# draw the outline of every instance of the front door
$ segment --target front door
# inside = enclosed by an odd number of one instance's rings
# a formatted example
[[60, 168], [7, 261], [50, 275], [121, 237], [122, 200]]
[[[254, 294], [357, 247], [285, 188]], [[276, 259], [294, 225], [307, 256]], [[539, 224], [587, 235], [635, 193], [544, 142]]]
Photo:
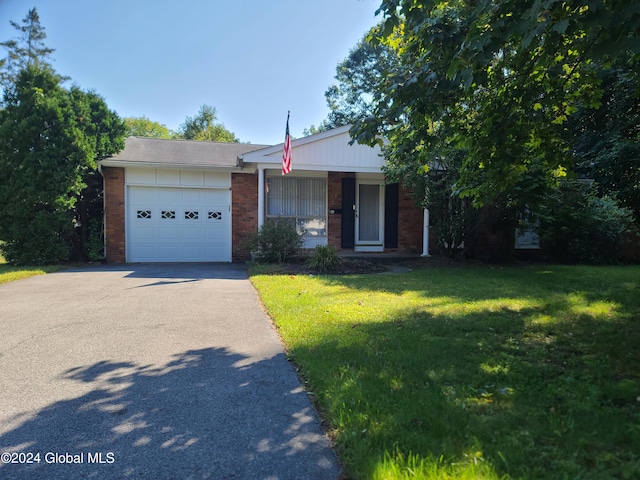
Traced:
[[357, 182], [356, 195], [355, 246], [355, 251], [370, 252], [379, 252], [383, 251], [384, 245], [384, 222], [383, 187], [380, 182], [366, 181]]

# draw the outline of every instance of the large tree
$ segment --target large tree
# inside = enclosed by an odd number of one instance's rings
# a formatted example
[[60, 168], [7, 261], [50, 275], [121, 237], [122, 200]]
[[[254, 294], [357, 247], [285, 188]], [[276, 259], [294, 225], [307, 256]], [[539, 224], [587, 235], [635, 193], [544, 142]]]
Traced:
[[26, 65], [18, 75], [14, 84], [4, 94], [5, 107], [0, 113], [0, 238], [5, 242], [2, 248], [6, 258], [11, 262], [20, 264], [61, 262], [73, 259], [87, 259], [91, 244], [88, 233], [92, 223], [99, 245], [101, 184], [96, 169], [96, 161], [117, 152], [124, 147], [124, 125], [115, 112], [108, 109], [103, 99], [93, 92], [86, 92], [77, 87], [66, 89], [62, 87], [60, 78], [48, 65]]
[[615, 63], [602, 69], [598, 75], [603, 93], [600, 109], [578, 109], [569, 125], [567, 132], [576, 163], [576, 171], [583, 176], [593, 180], [601, 193], [611, 195], [617, 198], [622, 206], [631, 209], [634, 213], [636, 222], [640, 223], [640, 85], [639, 58], [621, 56]]
[[16, 81], [18, 73], [27, 66], [37, 64], [50, 66], [49, 57], [54, 51], [54, 49], [47, 47], [44, 42], [46, 35], [44, 27], [41, 26], [39, 16], [35, 7], [28, 11], [27, 15], [22, 21], [22, 25], [10, 20], [11, 25], [18, 33], [17, 37], [0, 43], [7, 51], [7, 56], [0, 64], [0, 86], [6, 88]]
[[174, 138], [177, 134], [173, 132], [163, 124], [151, 120], [143, 116], [144, 117], [134, 117], [124, 118], [124, 122], [126, 126], [126, 136], [133, 136], [148, 137], [166, 139]]
[[401, 59], [374, 93], [375, 104], [373, 115], [359, 122], [351, 133], [358, 141], [373, 143], [383, 135], [390, 140], [384, 150], [389, 163], [403, 168], [409, 163], [411, 172], [420, 174], [453, 150], [463, 156], [454, 193], [472, 198], [475, 205], [501, 204], [508, 208], [535, 208], [543, 190], [566, 174], [573, 162], [565, 132], [568, 118], [580, 108], [598, 108], [602, 93], [597, 66], [622, 52], [639, 50], [638, 25], [640, 21], [640, 9], [637, 2], [617, 2], [602, 0], [565, 1], [541, 0], [534, 2], [481, 0], [474, 2], [456, 1], [384, 0], [379, 10], [385, 17], [383, 28], [369, 40], [393, 46]]
[[179, 128], [178, 136], [185, 139], [194, 140], [218, 142], [238, 142], [239, 140], [234, 134], [225, 128], [223, 124], [216, 122], [217, 118], [216, 109], [208, 105], [202, 105], [199, 111], [195, 116], [186, 118], [184, 123]]

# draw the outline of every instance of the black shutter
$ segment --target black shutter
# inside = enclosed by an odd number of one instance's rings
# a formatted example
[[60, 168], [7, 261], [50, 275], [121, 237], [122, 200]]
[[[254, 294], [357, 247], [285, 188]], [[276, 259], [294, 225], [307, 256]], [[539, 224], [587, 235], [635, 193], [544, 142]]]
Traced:
[[385, 215], [384, 236], [385, 248], [398, 248], [398, 208], [399, 188], [397, 183], [386, 185], [385, 192]]
[[354, 248], [355, 244], [355, 224], [356, 182], [356, 178], [342, 178], [342, 212], [341, 235], [341, 248]]

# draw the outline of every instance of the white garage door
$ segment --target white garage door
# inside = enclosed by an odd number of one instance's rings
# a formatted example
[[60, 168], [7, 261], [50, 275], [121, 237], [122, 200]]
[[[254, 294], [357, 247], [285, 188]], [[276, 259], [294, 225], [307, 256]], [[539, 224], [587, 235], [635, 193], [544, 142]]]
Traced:
[[231, 262], [231, 248], [230, 193], [229, 189], [150, 187], [130, 186], [127, 192], [127, 262]]

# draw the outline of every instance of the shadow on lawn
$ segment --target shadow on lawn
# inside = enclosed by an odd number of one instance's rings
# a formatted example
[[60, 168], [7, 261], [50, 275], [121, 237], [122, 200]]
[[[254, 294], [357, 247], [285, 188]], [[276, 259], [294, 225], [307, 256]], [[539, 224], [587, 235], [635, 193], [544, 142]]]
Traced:
[[[637, 304], [625, 300], [627, 293], [584, 290], [585, 283], [578, 281], [582, 292], [578, 298], [611, 306], [600, 313], [584, 308], [568, 289], [565, 279], [537, 286], [534, 294], [540, 296], [543, 290], [564, 287], [547, 302], [532, 307], [487, 309], [436, 315], [422, 308], [400, 310], [384, 322], [354, 323], [348, 335], [343, 332], [329, 333], [290, 351], [300, 365], [312, 357], [325, 359], [320, 402], [329, 406], [334, 426], [339, 430], [337, 442], [349, 466], [360, 465], [354, 473], [357, 478], [370, 478], [381, 470], [385, 455], [421, 460], [455, 476], [465, 470], [499, 478], [504, 474], [514, 478], [632, 478], [640, 469], [640, 350], [640, 325]], [[506, 284], [503, 275], [485, 280], [499, 285], [494, 289], [473, 288], [473, 284], [442, 279], [431, 275], [423, 296], [445, 297], [468, 303], [507, 297], [526, 296], [534, 286], [524, 275], [514, 274]], [[364, 283], [358, 277], [332, 278], [323, 281], [352, 288], [400, 293], [410, 288], [410, 282], [384, 280]], [[613, 295], [620, 302], [610, 303]]]
[[[245, 356], [222, 349], [209, 348], [184, 352], [162, 366], [106, 361], [78, 367], [65, 372], [60, 380], [86, 384], [88, 391], [82, 396], [59, 401], [35, 413], [4, 419], [0, 437], [0, 451], [40, 452], [40, 462], [28, 465], [0, 465], [0, 477], [16, 479], [83, 478], [271, 478], [335, 478], [338, 474], [334, 459], [326, 457], [325, 445], [312, 416], [306, 395], [291, 379], [284, 380], [275, 374], [282, 371], [283, 354], [249, 365]], [[81, 464], [47, 464], [51, 459], [60, 460], [47, 452], [70, 455]]]

